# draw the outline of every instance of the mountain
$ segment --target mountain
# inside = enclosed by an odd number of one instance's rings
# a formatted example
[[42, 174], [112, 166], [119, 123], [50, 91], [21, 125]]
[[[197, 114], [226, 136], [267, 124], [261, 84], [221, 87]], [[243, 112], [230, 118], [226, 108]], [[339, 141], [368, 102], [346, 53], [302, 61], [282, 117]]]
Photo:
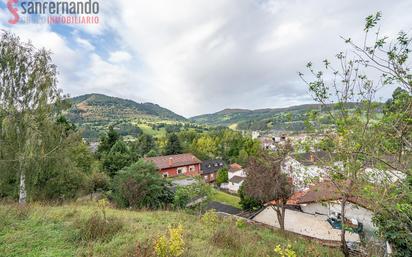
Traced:
[[143, 132], [153, 135], [165, 132], [166, 126], [180, 125], [189, 121], [187, 119], [171, 111], [156, 104], [150, 103], [138, 103], [130, 100], [99, 94], [87, 94], [67, 99], [71, 104], [71, 108], [67, 111], [66, 116], [69, 120], [77, 125], [81, 129], [83, 138], [92, 141], [96, 141], [108, 128], [111, 124], [123, 136], [136, 136]]
[[244, 130], [293, 130], [297, 131], [305, 129], [305, 120], [309, 111], [318, 111], [322, 112], [321, 105], [317, 104], [307, 104], [283, 108], [250, 110], [246, 109], [227, 109], [211, 114], [200, 115], [190, 118], [190, 120], [201, 124], [205, 124], [215, 126], [222, 126], [235, 127]]
[[104, 122], [113, 121], [119, 119], [153, 118], [168, 120], [185, 121], [185, 118], [171, 111], [156, 104], [150, 103], [138, 103], [131, 100], [108, 96], [101, 94], [86, 94], [68, 99], [72, 103], [72, 107], [69, 111], [68, 117], [75, 123], [94, 122]]

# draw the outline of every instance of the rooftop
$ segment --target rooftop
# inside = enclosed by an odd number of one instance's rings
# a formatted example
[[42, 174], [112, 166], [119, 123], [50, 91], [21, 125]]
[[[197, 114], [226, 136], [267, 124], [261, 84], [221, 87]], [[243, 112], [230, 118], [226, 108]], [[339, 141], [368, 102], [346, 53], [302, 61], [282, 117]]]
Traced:
[[202, 162], [201, 167], [203, 174], [208, 174], [216, 172], [220, 169], [226, 167], [226, 163], [223, 160], [217, 159], [213, 160], [207, 160]]
[[150, 161], [154, 163], [157, 168], [160, 169], [170, 168], [188, 165], [198, 164], [202, 163], [201, 162], [197, 157], [190, 153], [186, 153], [184, 154], [170, 155], [153, 157], [145, 158], [146, 161]]
[[242, 166], [236, 163], [232, 163], [234, 164], [230, 164], [229, 167], [229, 172], [235, 172], [243, 169]]

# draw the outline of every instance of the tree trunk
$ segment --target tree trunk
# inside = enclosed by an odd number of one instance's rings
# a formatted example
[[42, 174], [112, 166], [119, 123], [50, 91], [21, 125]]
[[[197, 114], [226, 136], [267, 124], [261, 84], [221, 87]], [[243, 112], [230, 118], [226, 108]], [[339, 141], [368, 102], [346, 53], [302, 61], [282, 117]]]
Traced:
[[[21, 205], [25, 205], [26, 203], [27, 194], [26, 189], [26, 179], [25, 174], [22, 168], [20, 168], [20, 176], [19, 193], [19, 204]], [[20, 167], [22, 166], [21, 164]]]
[[347, 200], [347, 196], [344, 196], [341, 201], [341, 250], [345, 257], [349, 257], [349, 250], [346, 242], [345, 233], [346, 233], [344, 221], [345, 219], [345, 209]]
[[285, 217], [285, 210], [284, 205], [280, 205], [282, 206], [278, 206], [274, 207], [275, 212], [276, 210], [277, 217], [280, 227], [280, 228], [283, 232], [285, 229], [284, 223]]

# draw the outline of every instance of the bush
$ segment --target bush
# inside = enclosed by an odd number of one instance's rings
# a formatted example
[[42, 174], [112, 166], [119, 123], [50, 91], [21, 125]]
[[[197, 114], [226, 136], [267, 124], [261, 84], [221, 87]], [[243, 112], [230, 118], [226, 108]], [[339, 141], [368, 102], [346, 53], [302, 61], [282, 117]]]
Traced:
[[160, 257], [176, 257], [181, 256], [184, 252], [184, 246], [185, 244], [183, 238], [183, 226], [179, 224], [176, 228], [169, 227], [169, 236], [167, 237], [164, 235], [160, 236], [156, 241], [154, 249], [155, 249], [155, 253]]
[[109, 190], [110, 186], [110, 178], [106, 173], [95, 171], [93, 171], [89, 178], [89, 192], [93, 193], [98, 192], [100, 192]]
[[195, 206], [198, 207], [202, 207], [202, 203], [206, 203], [208, 199], [212, 193], [212, 190], [210, 186], [203, 181], [204, 180], [199, 179], [197, 183], [187, 186], [178, 186], [176, 189], [173, 200], [173, 206], [176, 208], [184, 208], [193, 200], [200, 199], [204, 198], [204, 200]]
[[110, 217], [106, 219], [99, 214], [95, 212], [91, 217], [84, 221], [80, 221], [78, 225], [79, 230], [78, 239], [82, 241], [96, 241], [94, 240], [108, 241], [117, 233], [121, 230], [123, 226], [123, 222], [119, 219], [114, 217]]
[[239, 194], [240, 200], [239, 204], [240, 204], [243, 210], [255, 210], [259, 209], [263, 206], [262, 202], [259, 201], [245, 194], [244, 185], [242, 184], [239, 189]]
[[236, 251], [240, 250], [242, 246], [242, 241], [241, 239], [242, 235], [236, 227], [229, 225], [226, 224], [225, 226], [219, 226], [219, 227], [214, 233], [211, 238], [211, 244], [212, 244], [217, 247], [224, 249], [228, 249]]
[[202, 223], [203, 223], [209, 227], [213, 227], [217, 225], [219, 220], [219, 218], [215, 210], [213, 209], [208, 211], [202, 215], [201, 219]]
[[227, 183], [228, 181], [228, 172], [226, 168], [223, 168], [218, 170], [216, 179], [216, 183], [219, 187], [222, 183]]
[[171, 203], [173, 199], [173, 195], [170, 189], [170, 185], [165, 179], [161, 177], [155, 166], [151, 163], [140, 160], [134, 164], [120, 171], [114, 178], [113, 193], [113, 199], [119, 207], [147, 208], [154, 209], [164, 207]]
[[236, 227], [241, 229], [246, 227], [246, 223], [244, 219], [237, 219], [236, 222]]

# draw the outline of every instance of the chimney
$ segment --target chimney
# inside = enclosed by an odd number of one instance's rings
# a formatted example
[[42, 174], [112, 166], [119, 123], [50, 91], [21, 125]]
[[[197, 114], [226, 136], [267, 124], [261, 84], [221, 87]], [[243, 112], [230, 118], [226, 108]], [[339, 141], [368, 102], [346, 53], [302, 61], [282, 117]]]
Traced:
[[173, 159], [174, 158], [170, 157], [168, 162], [169, 166], [172, 166], [173, 164]]

